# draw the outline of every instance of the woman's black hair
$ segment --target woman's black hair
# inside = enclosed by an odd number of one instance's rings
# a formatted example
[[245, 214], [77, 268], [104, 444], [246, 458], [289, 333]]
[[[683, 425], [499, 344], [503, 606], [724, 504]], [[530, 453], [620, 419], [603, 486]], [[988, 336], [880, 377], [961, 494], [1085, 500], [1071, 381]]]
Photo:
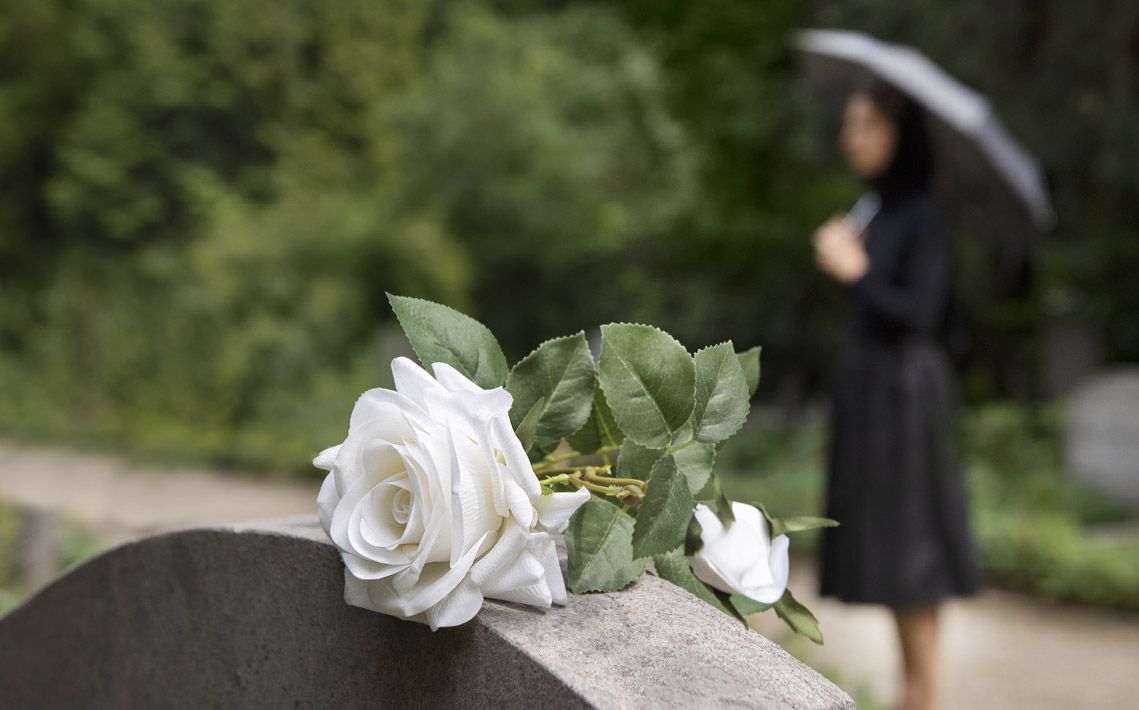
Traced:
[[915, 190], [928, 190], [932, 179], [933, 157], [931, 142], [926, 125], [926, 115], [921, 106], [890, 84], [878, 78], [872, 78], [856, 88], [853, 93], [866, 95], [871, 101], [892, 123], [897, 133], [896, 149], [890, 164], [884, 172], [870, 180], [879, 194], [885, 197]]

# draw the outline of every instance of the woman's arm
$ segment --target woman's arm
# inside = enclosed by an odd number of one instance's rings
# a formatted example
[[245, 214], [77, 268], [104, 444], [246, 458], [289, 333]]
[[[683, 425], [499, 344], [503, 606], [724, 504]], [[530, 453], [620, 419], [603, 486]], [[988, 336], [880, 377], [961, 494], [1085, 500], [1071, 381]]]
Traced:
[[852, 284], [862, 278], [871, 266], [859, 232], [842, 214], [833, 217], [816, 231], [813, 239], [818, 267], [843, 284]]
[[851, 285], [854, 295], [866, 307], [869, 316], [893, 328], [918, 334], [933, 334], [939, 326], [951, 288], [952, 268], [952, 251], [946, 218], [932, 203], [918, 209], [909, 239], [913, 239], [901, 269], [905, 285], [895, 284], [872, 262], [868, 271]]

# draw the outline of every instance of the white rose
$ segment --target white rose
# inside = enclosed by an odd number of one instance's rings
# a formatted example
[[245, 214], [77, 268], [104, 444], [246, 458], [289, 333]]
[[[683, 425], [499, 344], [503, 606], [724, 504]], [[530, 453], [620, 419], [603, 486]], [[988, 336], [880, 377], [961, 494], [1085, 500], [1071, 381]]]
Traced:
[[395, 390], [373, 389], [362, 394], [352, 412], [346, 441], [321, 453], [313, 463], [329, 472], [317, 498], [321, 523], [341, 552], [346, 567], [345, 598], [349, 604], [429, 624], [433, 629], [465, 623], [479, 611], [485, 597], [548, 608], [553, 603], [565, 604], [566, 592], [555, 548], [555, 538], [563, 532], [571, 515], [590, 496], [586, 490], [544, 495], [523, 448], [510, 426], [508, 414], [513, 399], [502, 387], [484, 391], [447, 364], [434, 364], [435, 378], [406, 357], [392, 361]]
[[726, 529], [713, 511], [704, 504], [697, 504], [694, 514], [701, 527], [702, 549], [689, 559], [692, 570], [698, 578], [716, 589], [731, 594], [740, 594], [765, 604], [773, 604], [781, 598], [786, 588], [789, 574], [789, 541], [786, 535], [779, 535], [771, 542], [766, 519], [756, 507], [734, 501], [731, 508], [736, 521]]

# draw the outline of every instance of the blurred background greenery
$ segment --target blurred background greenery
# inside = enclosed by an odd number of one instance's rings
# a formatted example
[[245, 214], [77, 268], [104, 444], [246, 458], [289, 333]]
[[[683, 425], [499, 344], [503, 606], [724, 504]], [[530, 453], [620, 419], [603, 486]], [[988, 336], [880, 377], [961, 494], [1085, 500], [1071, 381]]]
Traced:
[[[431, 298], [459, 307], [492, 327], [513, 361], [547, 337], [615, 320], [652, 321], [693, 347], [732, 338], [739, 349], [763, 344], [762, 410], [734, 455], [733, 485], [785, 500], [794, 511], [816, 507], [821, 486], [819, 418], [807, 406], [823, 395], [841, 334], [842, 294], [814, 269], [808, 236], [827, 216], [852, 204], [861, 190], [837, 159], [834, 128], [798, 79], [790, 32], [804, 26], [848, 27], [916, 45], [960, 78], [989, 95], [1012, 130], [1045, 165], [1060, 223], [1016, 279], [1001, 254], [962, 238], [959, 290], [968, 327], [957, 351], [967, 403], [966, 440], [988, 566], [1014, 583], [1059, 590], [1062, 561], [1033, 557], [1030, 530], [1046, 530], [1052, 553], [1089, 565], [1081, 525], [1121, 515], [1103, 501], [1071, 492], [1058, 452], [1057, 416], [1039, 408], [1062, 389], [1047, 377], [1050, 332], [1074, 323], [1102, 362], [1139, 362], [1139, 180], [1138, 19], [1131, 3], [996, 0], [684, 1], [382, 0], [7, 0], [0, 24], [0, 426], [3, 435], [108, 447], [150, 457], [312, 476], [311, 455], [343, 435], [348, 404], [365, 388], [388, 382], [387, 361], [399, 348], [384, 291]], [[1139, 589], [1133, 570], [1111, 571], [1130, 592]], [[990, 515], [1011, 498], [1020, 517]]]
[[917, 44], [960, 77], [989, 94], [1016, 133], [1042, 158], [1053, 188], [1061, 225], [1039, 251], [1033, 280], [1009, 294], [998, 256], [963, 240], [961, 291], [970, 325], [960, 353], [968, 398], [1040, 400], [1042, 337], [1050, 323], [1073, 316], [1093, 328], [1109, 360], [1139, 360], [1139, 282], [1123, 277], [1139, 268], [1139, 182], [1133, 173], [1139, 140], [1134, 37], [1112, 23], [1120, 3], [924, 2], [643, 2], [335, 0], [8, 0], [0, 30], [0, 425], [10, 434], [63, 437], [159, 455], [302, 473], [312, 452], [340, 434], [343, 402], [386, 376], [376, 337], [389, 320], [384, 291], [426, 296], [463, 308], [491, 326], [514, 358], [545, 337], [617, 319], [657, 322], [693, 347], [731, 337], [739, 347], [763, 344], [766, 376], [761, 397], [793, 407], [823, 390], [838, 337], [841, 297], [812, 267], [807, 237], [822, 220], [851, 203], [861, 189], [838, 165], [832, 129], [797, 79], [788, 34], [799, 26], [846, 26]]
[[1132, 19], [1122, 3], [935, 1], [760, 2], [304, 0], [8, 0], [0, 25], [0, 423], [4, 432], [126, 447], [148, 454], [301, 474], [312, 452], [341, 433], [344, 402], [385, 376], [386, 291], [430, 297], [466, 310], [489, 324], [515, 359], [545, 337], [618, 319], [654, 321], [693, 347], [732, 338], [740, 348], [763, 343], [765, 380], [760, 396], [791, 411], [823, 390], [841, 332], [841, 295], [813, 270], [808, 237], [821, 220], [851, 204], [861, 189], [837, 161], [832, 129], [797, 78], [788, 34], [797, 26], [848, 26], [914, 44], [985, 93], [1046, 167], [1061, 221], [1014, 292], [1000, 256], [962, 238], [960, 291], [969, 325], [959, 353], [968, 400], [1038, 401], [1050, 392], [1040, 373], [1048, 328], [1073, 318], [1091, 332], [1106, 360], [1139, 360], [1139, 282], [1123, 277], [1137, 270], [1139, 120]]

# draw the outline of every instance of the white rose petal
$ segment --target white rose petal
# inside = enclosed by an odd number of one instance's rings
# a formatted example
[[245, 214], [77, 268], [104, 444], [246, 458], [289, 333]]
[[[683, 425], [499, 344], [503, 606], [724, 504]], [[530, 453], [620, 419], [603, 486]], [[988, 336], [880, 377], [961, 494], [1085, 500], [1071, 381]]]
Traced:
[[697, 505], [694, 516], [701, 527], [702, 549], [688, 559], [694, 574], [701, 580], [718, 590], [731, 594], [741, 594], [763, 604], [773, 604], [781, 598], [786, 588], [789, 575], [789, 540], [786, 535], [779, 535], [772, 542], [768, 530], [768, 525], [761, 512], [753, 506], [733, 501], [731, 508], [736, 521], [726, 529], [714, 512], [704, 504]]
[[406, 357], [392, 362], [395, 390], [375, 389], [366, 392], [356, 401], [345, 442], [320, 452], [313, 464], [329, 472], [317, 497], [321, 523], [340, 551], [345, 564], [345, 599], [349, 604], [429, 624], [432, 629], [463, 624], [477, 614], [485, 597], [544, 607], [567, 601], [554, 541], [564, 530], [572, 513], [589, 498], [588, 490], [544, 495], [524, 450], [509, 424], [510, 395], [502, 388], [483, 390], [447, 364], [435, 363], [434, 377]]
[[564, 532], [570, 518], [577, 509], [589, 499], [589, 492], [585, 489], [579, 489], [571, 493], [561, 493], [542, 496], [535, 506], [538, 516], [538, 521], [541, 528], [552, 533], [559, 534]]

